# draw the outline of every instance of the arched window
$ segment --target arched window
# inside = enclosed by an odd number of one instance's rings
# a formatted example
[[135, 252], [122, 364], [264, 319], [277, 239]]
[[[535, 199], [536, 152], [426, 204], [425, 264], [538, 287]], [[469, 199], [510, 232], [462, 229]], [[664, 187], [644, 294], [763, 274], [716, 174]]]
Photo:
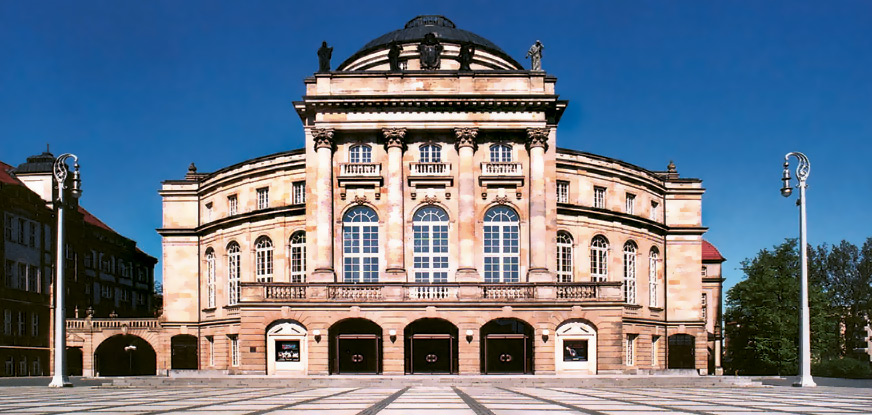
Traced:
[[658, 291], [659, 289], [658, 272], [659, 252], [656, 247], [652, 247], [649, 254], [649, 307], [660, 307], [658, 299], [659, 298]]
[[349, 163], [372, 163], [372, 150], [370, 146], [366, 145], [355, 145], [349, 148]]
[[623, 275], [623, 292], [625, 302], [629, 304], [636, 304], [636, 254], [637, 248], [634, 242], [629, 241], [624, 244], [623, 251], [623, 266], [624, 270]]
[[273, 245], [269, 237], [263, 236], [256, 240], [255, 250], [256, 278], [257, 282], [272, 282], [273, 278]]
[[597, 235], [592, 239], [590, 251], [591, 271], [591, 275], [592, 281], [599, 282], [603, 282], [608, 280], [608, 260], [609, 242], [603, 235]]
[[490, 159], [490, 162], [512, 162], [512, 155], [511, 146], [503, 144], [495, 144], [490, 147], [490, 151], [489, 155]]
[[562, 231], [557, 233], [557, 272], [558, 282], [572, 282], [573, 276], [573, 241], [571, 235], [567, 232]]
[[290, 282], [295, 283], [300, 283], [305, 282], [306, 264], [306, 234], [302, 230], [297, 232], [293, 233], [290, 239], [290, 247], [291, 263]]
[[414, 246], [414, 254], [413, 259], [415, 282], [446, 282], [448, 273], [448, 216], [443, 209], [433, 206], [420, 208], [415, 214], [413, 220]]
[[437, 163], [441, 162], [441, 146], [433, 144], [426, 144], [419, 147], [419, 161], [422, 163]]
[[504, 206], [491, 207], [485, 214], [484, 223], [484, 266], [485, 282], [493, 283], [498, 282], [518, 282], [520, 273], [519, 266], [519, 218], [517, 214], [512, 208]]
[[369, 283], [378, 281], [379, 266], [378, 261], [378, 218], [376, 214], [371, 208], [364, 206], [359, 206], [348, 211], [343, 218], [343, 266], [345, 282], [362, 282]]
[[215, 264], [215, 255], [213, 249], [209, 248], [206, 252], [206, 269], [205, 269], [207, 301], [207, 307], [212, 308], [216, 307]]
[[228, 305], [234, 305], [238, 303], [241, 294], [240, 279], [240, 249], [238, 243], [232, 241], [228, 246], [227, 250], [228, 260]]

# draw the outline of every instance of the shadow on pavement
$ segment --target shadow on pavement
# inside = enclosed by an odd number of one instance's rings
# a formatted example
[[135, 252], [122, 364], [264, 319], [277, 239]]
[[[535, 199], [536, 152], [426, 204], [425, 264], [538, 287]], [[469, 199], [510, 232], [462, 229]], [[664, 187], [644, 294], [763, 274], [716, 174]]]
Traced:
[[[0, 377], [0, 387], [31, 386], [43, 386], [47, 388], [52, 378], [47, 376], [45, 377]], [[111, 384], [111, 380], [105, 379], [86, 378], [75, 376], [71, 376], [70, 379], [74, 387], [81, 386], [100, 386], [106, 384]]]

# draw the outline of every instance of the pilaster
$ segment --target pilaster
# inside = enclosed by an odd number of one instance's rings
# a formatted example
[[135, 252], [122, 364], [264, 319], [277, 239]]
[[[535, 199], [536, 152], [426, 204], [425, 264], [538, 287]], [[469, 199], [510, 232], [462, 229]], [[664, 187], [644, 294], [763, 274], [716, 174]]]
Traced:
[[333, 129], [326, 129], [312, 128], [311, 133], [314, 141], [317, 161], [317, 167], [315, 183], [316, 206], [315, 213], [317, 219], [315, 269], [310, 279], [311, 282], [335, 282], [335, 273], [333, 267], [333, 186], [332, 179], [333, 163], [332, 156], [335, 148], [334, 135]]
[[[529, 205], [529, 226], [530, 232], [529, 239], [531, 247], [538, 243], [545, 243], [550, 236], [547, 231], [546, 219], [545, 154], [550, 128], [527, 128], [527, 147], [529, 154], [530, 190]], [[553, 277], [548, 270], [547, 265], [549, 250], [530, 248], [530, 264], [528, 275], [528, 282], [553, 282]]]
[[475, 195], [474, 153], [477, 148], [476, 140], [478, 129], [474, 128], [455, 128], [457, 150], [459, 159], [458, 166], [458, 182], [459, 202], [458, 221], [459, 247], [459, 259], [456, 280], [460, 282], [476, 282], [482, 280], [475, 266], [475, 229], [476, 225], [475, 210]]
[[388, 207], [386, 222], [386, 234], [387, 246], [386, 257], [387, 265], [384, 277], [384, 282], [403, 282], [406, 278], [406, 274], [404, 258], [404, 200], [403, 155], [405, 143], [406, 128], [386, 128], [382, 130], [384, 136], [387, 155], [386, 182]]

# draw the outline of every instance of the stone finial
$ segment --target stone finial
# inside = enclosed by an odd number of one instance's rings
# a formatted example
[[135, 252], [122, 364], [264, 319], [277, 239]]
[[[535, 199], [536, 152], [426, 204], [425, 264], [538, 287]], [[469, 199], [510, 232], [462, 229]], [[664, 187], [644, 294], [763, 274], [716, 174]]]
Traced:
[[476, 136], [477, 138], [478, 128], [455, 128], [456, 141], [455, 146], [458, 150], [463, 147], [472, 147], [474, 152], [477, 149]]
[[398, 147], [404, 150], [405, 146], [404, 140], [406, 132], [406, 128], [385, 128], [382, 130], [385, 140], [385, 148], [386, 150], [393, 147]]
[[334, 135], [334, 130], [330, 128], [312, 128], [311, 131], [313, 138], [315, 142], [315, 149], [328, 148], [332, 150], [335, 148]]
[[194, 162], [191, 162], [191, 163], [188, 168], [188, 173], [191, 174], [195, 174], [197, 171], [197, 167], [196, 167]]
[[671, 159], [667, 167], [667, 172], [670, 173], [677, 173], [677, 171], [676, 166], [672, 160]]
[[527, 146], [528, 150], [535, 147], [541, 147], [547, 150], [548, 146], [547, 142], [550, 131], [550, 128], [544, 127], [546, 128], [527, 128]]

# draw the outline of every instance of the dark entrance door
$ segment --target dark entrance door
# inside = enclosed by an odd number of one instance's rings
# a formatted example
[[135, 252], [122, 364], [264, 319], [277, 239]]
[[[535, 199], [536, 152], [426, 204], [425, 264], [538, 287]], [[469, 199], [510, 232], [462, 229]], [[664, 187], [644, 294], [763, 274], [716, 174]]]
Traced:
[[484, 352], [485, 358], [485, 374], [494, 373], [528, 373], [527, 354], [527, 343], [529, 340], [527, 336], [523, 334], [487, 334], [485, 341], [485, 348]]
[[336, 336], [336, 354], [335, 361], [337, 365], [336, 373], [346, 374], [350, 373], [367, 374], [376, 374], [380, 372], [380, 336], [372, 334], [341, 334]]
[[453, 358], [454, 354], [453, 345], [453, 336], [446, 334], [415, 334], [411, 336], [410, 345], [410, 373], [443, 373], [454, 374]]
[[695, 369], [695, 341], [694, 337], [686, 334], [677, 334], [668, 337], [668, 355], [667, 362], [670, 369]]
[[171, 338], [171, 365], [172, 369], [198, 369], [197, 342], [197, 337], [190, 335], [178, 335]]

